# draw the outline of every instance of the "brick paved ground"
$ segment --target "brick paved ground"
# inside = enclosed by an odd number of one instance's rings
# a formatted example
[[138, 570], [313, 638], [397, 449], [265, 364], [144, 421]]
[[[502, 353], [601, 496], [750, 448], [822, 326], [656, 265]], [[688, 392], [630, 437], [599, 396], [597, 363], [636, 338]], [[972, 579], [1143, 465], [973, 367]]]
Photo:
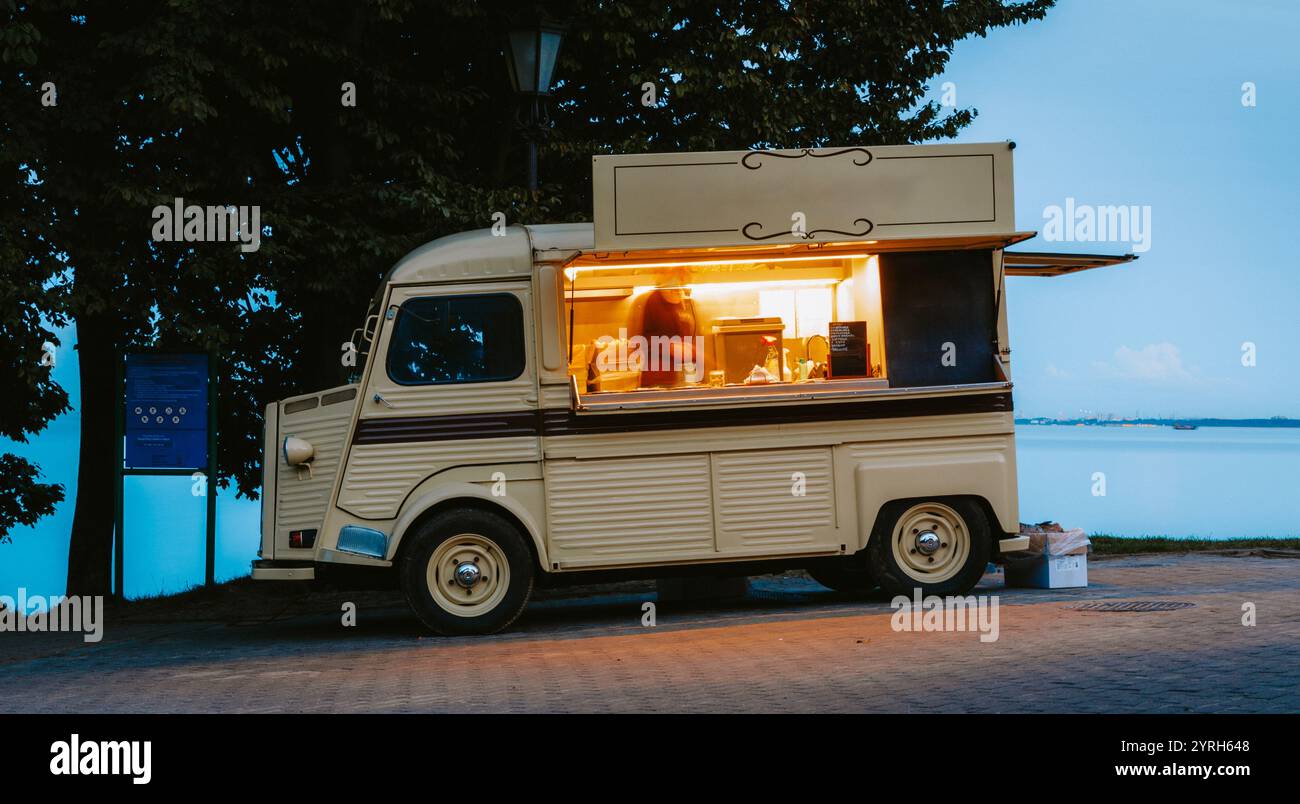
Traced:
[[[660, 604], [656, 628], [641, 627], [641, 603], [651, 595], [621, 592], [576, 600], [557, 598], [536, 602], [512, 632], [491, 638], [451, 639], [424, 636], [411, 616], [393, 605], [361, 606], [357, 628], [342, 628], [337, 614], [287, 612], [241, 623], [134, 622], [108, 625], [104, 641], [92, 646], [66, 635], [0, 633], [0, 674], [24, 682], [0, 685], [0, 712], [139, 712], [574, 711], [1111, 712], [1300, 712], [1300, 560], [1193, 555], [1125, 557], [1091, 562], [1089, 590], [1004, 590], [999, 575], [988, 575], [977, 591], [1000, 594], [1000, 639], [984, 644], [972, 633], [894, 633], [887, 600], [837, 596], [803, 578], [755, 579], [745, 601], [688, 606]], [[1073, 602], [1107, 598], [1188, 601], [1195, 608], [1159, 613], [1095, 613], [1066, 609]], [[1243, 602], [1255, 603], [1258, 625], [1246, 628], [1241, 622]]]

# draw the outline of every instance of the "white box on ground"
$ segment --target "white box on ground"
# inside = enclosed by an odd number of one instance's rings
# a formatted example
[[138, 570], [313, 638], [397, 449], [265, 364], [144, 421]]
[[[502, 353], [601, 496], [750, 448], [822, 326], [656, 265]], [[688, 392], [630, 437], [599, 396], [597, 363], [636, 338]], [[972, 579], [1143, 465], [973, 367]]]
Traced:
[[1028, 560], [1008, 561], [1005, 570], [1006, 585], [1016, 587], [1041, 588], [1051, 589], [1064, 588], [1087, 587], [1087, 554], [1055, 556], [1041, 555]]

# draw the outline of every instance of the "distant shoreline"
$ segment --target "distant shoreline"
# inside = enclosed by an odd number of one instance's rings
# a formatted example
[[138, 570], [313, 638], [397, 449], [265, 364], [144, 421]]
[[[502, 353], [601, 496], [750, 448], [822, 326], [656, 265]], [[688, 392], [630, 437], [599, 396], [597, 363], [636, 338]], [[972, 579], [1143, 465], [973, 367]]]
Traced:
[[1040, 417], [1015, 418], [1014, 423], [1018, 425], [1106, 426], [1111, 427], [1129, 426], [1158, 427], [1172, 427], [1176, 425], [1198, 427], [1292, 428], [1300, 428], [1300, 419], [1277, 417], [1262, 419], [1227, 419], [1223, 418], [1181, 419], [1148, 418], [1134, 419], [1055, 419]]

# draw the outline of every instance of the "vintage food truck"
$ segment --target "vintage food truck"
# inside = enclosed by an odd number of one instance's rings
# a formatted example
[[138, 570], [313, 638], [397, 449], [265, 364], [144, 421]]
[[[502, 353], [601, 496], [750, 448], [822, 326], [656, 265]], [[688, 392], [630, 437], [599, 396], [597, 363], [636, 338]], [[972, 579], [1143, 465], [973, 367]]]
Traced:
[[301, 579], [369, 572], [390, 576], [427, 627], [444, 634], [494, 632], [516, 620], [536, 583], [694, 572], [748, 574], [802, 566], [829, 588], [964, 594], [1001, 553], [1020, 548], [1005, 276], [1052, 276], [1132, 259], [1005, 251], [1034, 235], [1013, 225], [1012, 143], [997, 143], [593, 157], [593, 223], [502, 227], [439, 238], [406, 255], [388, 273], [357, 336], [362, 354], [355, 383], [270, 403], [266, 408], [262, 540], [254, 578]]

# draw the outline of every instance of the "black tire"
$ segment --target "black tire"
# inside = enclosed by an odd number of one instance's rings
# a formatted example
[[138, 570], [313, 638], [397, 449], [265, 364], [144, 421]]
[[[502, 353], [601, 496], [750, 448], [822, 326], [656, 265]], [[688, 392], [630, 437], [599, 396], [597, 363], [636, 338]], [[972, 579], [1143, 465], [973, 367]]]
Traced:
[[[975, 500], [963, 497], [941, 497], [930, 500], [894, 501], [883, 507], [877, 518], [868, 547], [868, 566], [884, 590], [892, 595], [912, 595], [917, 588], [926, 596], [962, 595], [971, 590], [983, 576], [991, 553], [991, 530], [983, 509]], [[950, 565], [956, 570], [949, 576], [933, 581], [923, 580], [923, 571], [910, 570], [900, 564], [892, 546], [902, 517], [925, 516], [924, 506], [931, 506], [934, 513], [945, 515], [948, 510], [958, 515], [969, 542], [969, 550], [963, 559], [959, 554], [953, 557]], [[907, 551], [915, 557], [916, 550], [910, 547]], [[942, 542], [943, 548], [948, 549], [948, 543]]]
[[805, 568], [809, 575], [818, 583], [833, 591], [847, 593], [859, 593], [872, 591], [878, 584], [874, 576], [859, 555], [835, 559]]
[[[498, 514], [476, 509], [458, 509], [442, 513], [419, 526], [403, 549], [399, 570], [402, 591], [413, 612], [432, 631], [445, 635], [476, 635], [497, 633], [511, 625], [523, 611], [530, 597], [535, 578], [535, 563], [524, 536], [513, 524]], [[455, 566], [472, 563], [480, 571], [476, 581], [467, 586], [456, 580]], [[435, 580], [446, 586], [446, 591], [436, 595], [430, 587]], [[429, 566], [436, 552], [441, 554], [437, 568]], [[461, 593], [468, 599], [462, 603], [458, 598]], [[478, 594], [486, 594], [481, 600], [474, 598]]]

